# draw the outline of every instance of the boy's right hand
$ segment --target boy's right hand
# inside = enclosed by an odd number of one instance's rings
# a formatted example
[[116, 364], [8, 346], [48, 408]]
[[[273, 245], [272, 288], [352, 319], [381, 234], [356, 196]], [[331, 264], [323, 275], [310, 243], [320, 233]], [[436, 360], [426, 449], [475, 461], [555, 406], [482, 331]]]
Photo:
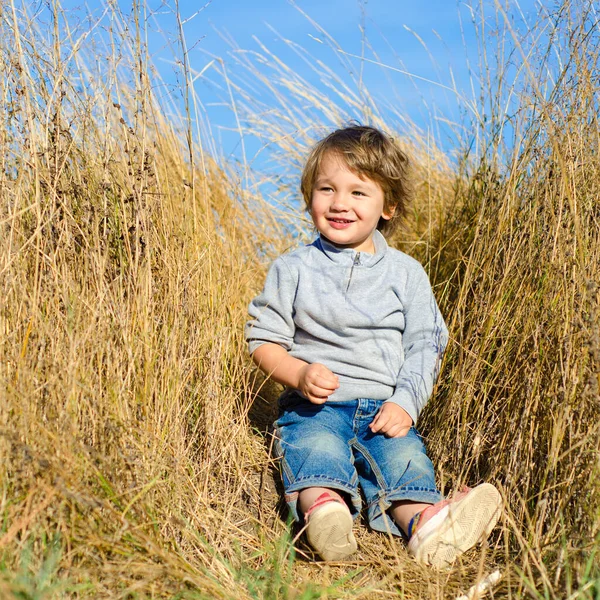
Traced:
[[328, 398], [339, 386], [339, 381], [337, 376], [329, 369], [325, 365], [318, 363], [312, 363], [302, 367], [299, 373], [299, 382], [298, 389], [311, 403], [318, 404], [322, 404], [326, 402]]

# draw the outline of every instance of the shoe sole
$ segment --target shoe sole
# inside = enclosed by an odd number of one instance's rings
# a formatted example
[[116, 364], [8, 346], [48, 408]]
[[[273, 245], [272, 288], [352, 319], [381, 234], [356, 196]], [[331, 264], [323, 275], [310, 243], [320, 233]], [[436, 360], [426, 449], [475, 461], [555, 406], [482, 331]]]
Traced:
[[308, 541], [312, 548], [326, 561], [333, 561], [342, 560], [357, 550], [357, 544], [352, 531], [353, 520], [348, 508], [335, 501], [324, 505], [310, 515], [306, 531]]
[[[465, 498], [449, 505], [447, 515], [436, 528], [433, 523], [435, 517], [423, 526], [424, 530], [420, 538], [418, 530], [409, 543], [408, 550], [415, 558], [419, 562], [439, 568], [450, 566], [460, 554], [464, 553], [488, 536], [495, 526], [501, 513], [502, 499], [495, 487], [490, 484], [482, 484], [471, 490]], [[433, 527], [432, 531], [426, 532], [429, 522]]]

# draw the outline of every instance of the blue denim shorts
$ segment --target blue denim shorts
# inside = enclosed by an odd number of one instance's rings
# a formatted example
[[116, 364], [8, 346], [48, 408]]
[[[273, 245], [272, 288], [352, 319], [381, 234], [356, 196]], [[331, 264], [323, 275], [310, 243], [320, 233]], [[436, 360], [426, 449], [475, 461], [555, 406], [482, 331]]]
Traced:
[[442, 498], [436, 487], [433, 466], [427, 455], [421, 437], [413, 427], [404, 438], [389, 438], [380, 433], [373, 434], [368, 427], [382, 405], [384, 400], [361, 399], [316, 405], [296, 394], [288, 393], [279, 399], [280, 414], [275, 424], [275, 452], [279, 459], [286, 499], [292, 518], [299, 520], [297, 502], [299, 490], [310, 487], [324, 487], [345, 492], [350, 500], [350, 509], [354, 518], [359, 514], [362, 504], [358, 485], [362, 490], [366, 501], [369, 524], [375, 530], [402, 535], [400, 530], [386, 512], [394, 501], [407, 500], [434, 504]]

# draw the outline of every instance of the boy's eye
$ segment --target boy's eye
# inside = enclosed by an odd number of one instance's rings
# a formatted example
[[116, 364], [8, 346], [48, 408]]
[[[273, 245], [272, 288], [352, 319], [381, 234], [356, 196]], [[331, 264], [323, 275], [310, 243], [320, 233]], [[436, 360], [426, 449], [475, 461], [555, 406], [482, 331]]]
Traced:
[[321, 186], [320, 188], [319, 186], [319, 191], [329, 191], [333, 189], [329, 186]]
[[354, 195], [361, 196], [365, 196], [366, 194], [364, 192], [357, 190], [356, 189], [353, 193]]

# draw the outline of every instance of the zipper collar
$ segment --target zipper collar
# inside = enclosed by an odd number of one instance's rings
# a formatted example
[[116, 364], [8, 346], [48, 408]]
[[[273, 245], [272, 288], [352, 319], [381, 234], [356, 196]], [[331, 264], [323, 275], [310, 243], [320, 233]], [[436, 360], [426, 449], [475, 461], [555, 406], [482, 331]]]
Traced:
[[315, 245], [320, 248], [329, 259], [334, 262], [344, 266], [351, 266], [355, 265], [358, 259], [360, 266], [370, 268], [382, 260], [386, 253], [388, 248], [386, 240], [380, 232], [376, 230], [373, 235], [373, 240], [375, 251], [373, 254], [362, 251], [358, 252], [351, 248], [340, 247], [332, 243], [325, 237], [319, 234], [319, 238], [315, 241]]

